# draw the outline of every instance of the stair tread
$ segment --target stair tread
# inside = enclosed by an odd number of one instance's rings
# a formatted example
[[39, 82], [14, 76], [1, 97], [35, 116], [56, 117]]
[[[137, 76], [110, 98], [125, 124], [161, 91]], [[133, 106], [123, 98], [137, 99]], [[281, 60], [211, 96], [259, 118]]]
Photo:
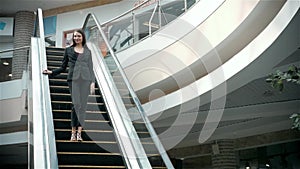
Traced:
[[90, 141], [86, 141], [76, 142], [68, 140], [56, 140], [56, 142], [61, 143], [76, 143], [80, 144], [84, 143], [93, 144], [95, 143], [100, 144], [115, 144], [118, 142], [114, 141], [94, 141], [96, 140]]
[[90, 165], [59, 165], [59, 168], [101, 168], [99, 169], [103, 168], [107, 169], [110, 168], [112, 169], [125, 168], [125, 166], [106, 166]]
[[[106, 122], [106, 123], [110, 121], [106, 120], [87, 120], [86, 118], [85, 122], [100, 122], [98, 123], [102, 122]], [[55, 121], [63, 121], [68, 122], [72, 120], [68, 119], [52, 119]]]
[[[68, 104], [72, 104], [72, 102], [70, 101], [59, 101], [53, 100], [50, 102], [55, 103], [59, 103], [62, 104], [60, 103]], [[95, 105], [102, 105], [105, 103], [99, 103], [95, 102], [97, 103], [93, 102], [89, 102], [86, 104]]]
[[[108, 113], [106, 111], [94, 110], [87, 110], [86, 113], [97, 114], [101, 114]], [[69, 113], [71, 112], [71, 110], [67, 109], [68, 110], [64, 110], [60, 109], [61, 110], [57, 109], [51, 110], [54, 112]]]
[[113, 156], [111, 155], [117, 156], [115, 155], [119, 156], [122, 154], [118, 153], [106, 153], [92, 152], [57, 152], [57, 154], [72, 155], [74, 154], [79, 155], [103, 155], [110, 156], [108, 155]]
[[[92, 132], [101, 133], [108, 132], [106, 133], [111, 133], [114, 131], [110, 130], [82, 130], [82, 132]], [[55, 131], [62, 132], [71, 132], [71, 129], [55, 129]]]

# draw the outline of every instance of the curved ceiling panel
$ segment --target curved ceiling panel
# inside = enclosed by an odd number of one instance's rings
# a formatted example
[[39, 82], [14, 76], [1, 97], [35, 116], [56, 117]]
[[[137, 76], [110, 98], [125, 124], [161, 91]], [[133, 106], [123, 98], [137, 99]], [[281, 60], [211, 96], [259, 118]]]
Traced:
[[[233, 0], [226, 1], [216, 10], [208, 10], [214, 12], [205, 20], [198, 20], [198, 27], [192, 27], [197, 24], [197, 19], [189, 20], [203, 9], [203, 5], [210, 5], [198, 3], [193, 8], [180, 18], [163, 29], [153, 36], [117, 55], [125, 69], [127, 75], [142, 102], [150, 101], [148, 95], [153, 90], [157, 89], [162, 90], [164, 95], [177, 90], [195, 81], [220, 66], [241, 50], [257, 36], [272, 20], [281, 8], [285, 1], [240, 1]], [[155, 69], [160, 70], [162, 75], [158, 75], [158, 72], [152, 75], [150, 81], [148, 74], [143, 75], [144, 70], [150, 69]], [[146, 80], [135, 79], [137, 73]], [[154, 99], [163, 95], [157, 95]], [[169, 86], [166, 91], [165, 86]], [[200, 14], [199, 18], [203, 18]]]
[[[300, 7], [300, 3], [293, 1], [287, 1], [277, 15], [267, 27], [254, 39], [248, 45], [235, 55], [228, 61], [210, 73], [204, 76], [195, 82], [188, 85], [181, 89], [145, 104], [143, 105], [146, 107], [148, 115], [152, 115], [182, 104], [190, 102], [194, 99], [210, 91], [214, 90], [223, 83], [230, 79], [235, 82], [231, 82], [230, 88], [227, 88], [223, 96], [220, 92], [216, 99], [226, 95], [226, 93], [230, 92], [242, 86], [258, 77], [255, 75], [258, 71], [265, 75], [284, 59], [284, 55], [287, 58], [290, 48], [297, 49], [299, 44], [297, 37], [295, 38], [289, 38], [289, 44], [281, 43], [276, 45], [281, 45], [282, 48], [276, 50], [279, 51], [284, 51], [285, 54], [282, 53], [277, 56], [267, 53], [269, 54], [264, 53], [280, 36], [285, 30], [290, 23]], [[294, 36], [295, 32], [298, 32], [299, 25], [296, 20], [300, 17], [297, 14], [297, 18], [294, 19], [293, 26], [285, 34], [286, 38], [282, 37], [281, 40], [285, 40], [289, 37]], [[257, 72], [248, 72], [248, 70], [243, 71], [249, 76], [247, 76], [232, 78], [238, 73], [239, 73], [256, 60], [259, 59], [251, 68]], [[213, 101], [210, 97], [210, 100], [201, 100], [202, 105]], [[182, 98], [185, 93], [189, 93], [189, 97]], [[191, 110], [197, 108], [192, 106], [188, 109]], [[163, 102], [165, 106], [159, 106]], [[250, 77], [249, 73], [252, 73]]]

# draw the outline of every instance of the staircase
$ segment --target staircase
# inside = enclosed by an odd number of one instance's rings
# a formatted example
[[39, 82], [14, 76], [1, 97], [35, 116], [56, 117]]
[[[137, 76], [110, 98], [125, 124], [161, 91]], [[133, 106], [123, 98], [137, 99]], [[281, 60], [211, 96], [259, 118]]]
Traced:
[[[113, 129], [109, 124], [108, 115], [96, 83], [96, 90], [95, 95], [90, 95], [89, 97], [87, 110], [85, 127], [82, 133], [83, 142], [74, 142], [70, 141], [71, 129], [70, 122], [71, 102], [71, 98], [66, 80], [67, 72], [65, 72], [53, 78], [49, 78], [50, 89], [54, 123], [56, 142], [58, 161], [59, 168], [94, 168], [108, 169], [115, 168], [126, 168], [119, 150], [118, 145], [114, 136]], [[64, 49], [54, 48], [46, 48], [48, 69], [55, 69], [61, 65], [63, 57]]]
[[[117, 142], [115, 137], [113, 128], [111, 125], [107, 111], [97, 83], [96, 84], [96, 88], [95, 95], [90, 95], [88, 101], [88, 105], [86, 114], [85, 127], [82, 133], [83, 142], [74, 142], [70, 141], [71, 132], [70, 119], [71, 107], [72, 109], [71, 98], [66, 79], [67, 75], [67, 71], [54, 77], [49, 77], [50, 90], [54, 124], [58, 162], [59, 168], [83, 168], [87, 169], [96, 168], [107, 169], [126, 168]], [[149, 138], [149, 134], [143, 122], [136, 120], [133, 123], [137, 131], [149, 160], [153, 169], [166, 169], [160, 156], [157, 151], [153, 142]], [[47, 59], [47, 65], [50, 70], [57, 68], [61, 65], [63, 57], [64, 49], [60, 48], [53, 48], [49, 47], [46, 49]], [[125, 105], [128, 108], [132, 107], [132, 98], [128, 96], [123, 96], [122, 98]], [[123, 84], [121, 82], [117, 84], [120, 93], [122, 93]], [[135, 114], [138, 112], [128, 112], [131, 114]], [[121, 78], [118, 76], [114, 76], [114, 78]], [[107, 65], [110, 66], [108, 60]]]

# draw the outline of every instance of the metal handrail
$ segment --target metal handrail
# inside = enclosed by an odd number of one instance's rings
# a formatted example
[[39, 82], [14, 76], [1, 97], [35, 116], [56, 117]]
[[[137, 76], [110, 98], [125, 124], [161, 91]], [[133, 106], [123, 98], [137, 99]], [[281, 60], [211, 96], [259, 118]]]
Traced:
[[29, 50], [30, 46], [24, 46], [22, 47], [21, 47], [10, 49], [0, 51], [0, 53], [12, 52], [12, 51], [24, 49], [28, 48]]
[[153, 10], [153, 11], [148, 23], [149, 23], [149, 35], [153, 34], [152, 33], [152, 28], [151, 23], [153, 19], [155, 12], [159, 5], [157, 4]]
[[[32, 98], [32, 104], [29, 103], [30, 115], [32, 119], [32, 140], [28, 141], [34, 144], [33, 145], [33, 154], [30, 154], [29, 158], [29, 163], [33, 163], [34, 168], [45, 168], [47, 169], [58, 168], [54, 128], [53, 122], [51, 102], [48, 76], [42, 74], [41, 70], [46, 68], [47, 64], [46, 57], [46, 50], [45, 46], [44, 35], [43, 14], [40, 8], [37, 11], [37, 15], [35, 27], [35, 31], [38, 31], [38, 34], [33, 33], [36, 36], [31, 38], [31, 49], [29, 66], [29, 70], [31, 74], [31, 79], [29, 79], [29, 89], [32, 94], [28, 96], [30, 101]], [[30, 157], [34, 158], [32, 159]]]
[[96, 25], [100, 31], [112, 57], [114, 60], [116, 64], [120, 74], [122, 77], [128, 89], [130, 94], [132, 97], [134, 102], [137, 107], [142, 118], [145, 123], [146, 127], [148, 130], [153, 141], [167, 168], [170, 169], [174, 168], [165, 150], [156, 133], [141, 104], [128, 79], [127, 78], [125, 73], [120, 63], [110, 45], [106, 37], [103, 32], [97, 19], [93, 14], [89, 14], [86, 19], [87, 22], [88, 17], [91, 16], [93, 17], [95, 22], [96, 22]]

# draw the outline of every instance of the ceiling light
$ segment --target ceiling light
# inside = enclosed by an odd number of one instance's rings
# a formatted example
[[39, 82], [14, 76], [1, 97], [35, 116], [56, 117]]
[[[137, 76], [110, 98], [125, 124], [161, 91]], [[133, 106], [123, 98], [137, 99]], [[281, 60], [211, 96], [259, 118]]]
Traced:
[[251, 167], [250, 168], [250, 163], [247, 161], [245, 164], [245, 169], [250, 169]]
[[270, 160], [267, 160], [266, 164], [265, 165], [267, 169], [271, 168], [271, 165]]
[[2, 64], [4, 65], [7, 66], [9, 65], [9, 62], [5, 61], [4, 60]]

